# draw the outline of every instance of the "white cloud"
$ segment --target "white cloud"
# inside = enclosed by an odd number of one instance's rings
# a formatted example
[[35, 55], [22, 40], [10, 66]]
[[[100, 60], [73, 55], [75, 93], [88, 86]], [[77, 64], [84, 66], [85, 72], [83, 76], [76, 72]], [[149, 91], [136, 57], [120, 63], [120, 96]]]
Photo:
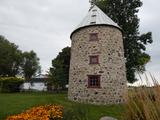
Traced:
[[147, 65], [147, 71], [154, 75], [156, 78], [156, 79], [160, 81], [160, 60], [159, 62], [160, 56], [159, 52], [160, 50], [160, 37], [159, 33], [160, 23], [160, 13], [159, 15], [160, 8], [158, 3], [160, 3], [159, 0], [151, 0], [153, 1], [147, 0], [143, 0], [143, 4], [142, 8], [140, 8], [139, 16], [140, 18], [140, 29], [142, 33], [145, 33], [151, 31], [153, 35], [153, 42], [152, 44], [147, 46], [147, 54], [148, 52], [151, 56], [151, 60]]
[[[67, 46], [70, 46], [70, 34], [75, 27], [80, 23], [83, 18], [87, 13], [89, 8], [89, 2], [86, 0], [69, 0], [65, 1], [59, 0], [0, 0], [0, 34], [5, 36], [12, 42], [16, 43], [23, 51], [28, 51], [33, 49], [38, 55], [40, 57], [42, 68], [45, 72], [51, 65], [51, 60], [56, 57], [56, 56], [61, 49]], [[159, 2], [158, 0], [145, 0], [142, 8], [140, 8], [140, 13], [138, 14], [141, 20], [140, 25], [140, 29], [142, 33], [145, 32], [152, 31], [153, 35], [154, 43], [148, 46], [147, 48], [152, 57], [152, 61], [147, 65], [147, 70], [153, 72], [160, 70], [159, 62], [160, 56], [158, 51], [160, 51], [159, 42], [160, 15], [158, 12], [160, 11]]]
[[1, 0], [0, 9], [0, 17], [1, 15], [0, 24], [0, 34], [5, 36], [6, 37], [12, 42], [16, 43], [23, 51], [28, 51], [33, 49], [38, 55], [40, 58], [42, 67], [44, 71], [48, 69], [51, 65], [51, 60], [56, 57], [56, 56], [60, 50], [66, 46], [70, 46], [70, 37], [69, 39], [70, 34], [74, 28], [82, 18], [81, 18], [86, 12], [88, 8], [87, 3], [87, 1], [83, 0], [76, 0], [78, 1], [72, 0], [65, 1], [55, 0], [26, 0]]

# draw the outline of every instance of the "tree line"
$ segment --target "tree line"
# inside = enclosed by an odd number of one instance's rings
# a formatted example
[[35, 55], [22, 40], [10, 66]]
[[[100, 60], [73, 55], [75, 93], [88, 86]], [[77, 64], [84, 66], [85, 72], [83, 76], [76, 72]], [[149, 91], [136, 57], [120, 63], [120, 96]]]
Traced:
[[41, 71], [40, 70], [39, 58], [38, 58], [36, 53], [32, 50], [28, 52], [22, 52], [22, 50], [20, 50], [16, 44], [12, 43], [4, 37], [5, 36], [0, 35], [0, 76], [3, 77], [14, 77], [18, 75], [23, 76], [27, 80], [29, 79], [37, 73]]

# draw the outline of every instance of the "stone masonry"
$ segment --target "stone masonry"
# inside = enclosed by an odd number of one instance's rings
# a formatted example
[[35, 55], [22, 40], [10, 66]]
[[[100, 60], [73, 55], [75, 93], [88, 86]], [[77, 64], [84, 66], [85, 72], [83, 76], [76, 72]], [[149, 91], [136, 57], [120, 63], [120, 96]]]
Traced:
[[[80, 29], [79, 29], [72, 34], [71, 38], [72, 40], [70, 70], [69, 83], [69, 87], [68, 98], [73, 101], [82, 102], [80, 103], [102, 104], [117, 104], [126, 102], [127, 91], [127, 87], [126, 72], [125, 67], [124, 50], [123, 45], [122, 34], [121, 30], [113, 26], [101, 25], [96, 25], [94, 26], [85, 27]], [[88, 75], [100, 75], [100, 88], [88, 88]], [[98, 55], [99, 57], [99, 64], [89, 64], [89, 56], [91, 55]], [[98, 41], [90, 41], [89, 37], [90, 33], [98, 33]]]

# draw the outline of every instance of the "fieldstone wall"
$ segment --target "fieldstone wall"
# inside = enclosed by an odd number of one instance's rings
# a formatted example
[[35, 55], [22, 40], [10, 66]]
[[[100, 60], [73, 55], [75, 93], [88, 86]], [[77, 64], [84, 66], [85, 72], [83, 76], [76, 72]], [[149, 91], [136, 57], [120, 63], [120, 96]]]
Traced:
[[[126, 76], [125, 63], [123, 45], [122, 34], [120, 30], [114, 27], [110, 26], [91, 26], [89, 27], [83, 28], [75, 32], [72, 36], [71, 59], [70, 66], [69, 87], [68, 98], [73, 101], [88, 103], [97, 104], [116, 104], [123, 103], [126, 101], [127, 91], [127, 85]], [[86, 75], [101, 75], [100, 86], [100, 88], [88, 88], [88, 76]], [[99, 64], [92, 64], [94, 65], [89, 64], [89, 56], [92, 55], [99, 55]], [[98, 33], [98, 41], [90, 41], [90, 33]]]

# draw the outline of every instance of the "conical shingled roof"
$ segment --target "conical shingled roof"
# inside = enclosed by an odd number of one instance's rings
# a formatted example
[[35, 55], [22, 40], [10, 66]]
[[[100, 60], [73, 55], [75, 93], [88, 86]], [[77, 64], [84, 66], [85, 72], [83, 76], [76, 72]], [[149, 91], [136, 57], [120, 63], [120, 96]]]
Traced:
[[89, 10], [89, 11], [85, 18], [83, 20], [76, 28], [71, 34], [71, 37], [73, 33], [78, 30], [84, 27], [99, 25], [106, 25], [113, 26], [117, 28], [121, 29], [120, 26], [119, 27], [117, 23], [116, 23], [110, 18], [99, 8], [95, 5]]

